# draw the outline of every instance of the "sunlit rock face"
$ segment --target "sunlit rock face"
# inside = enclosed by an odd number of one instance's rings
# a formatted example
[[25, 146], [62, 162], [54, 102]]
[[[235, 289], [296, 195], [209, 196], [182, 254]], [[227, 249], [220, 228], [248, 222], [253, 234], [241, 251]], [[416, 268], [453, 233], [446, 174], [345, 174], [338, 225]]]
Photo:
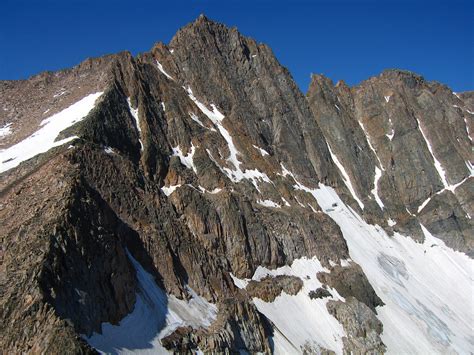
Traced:
[[473, 102], [471, 93], [456, 94], [441, 84], [428, 82], [415, 74], [391, 69], [352, 88], [315, 75], [305, 97], [268, 47], [202, 16], [179, 31], [168, 45], [157, 43], [150, 51], [133, 58], [128, 52], [88, 60], [69, 70], [40, 74], [22, 82], [0, 81], [0, 214], [2, 238], [2, 342], [5, 352], [90, 353], [231, 353], [240, 351], [258, 353], [465, 353], [472, 347], [472, 312], [464, 308], [470, 301], [473, 240], [472, 136]]

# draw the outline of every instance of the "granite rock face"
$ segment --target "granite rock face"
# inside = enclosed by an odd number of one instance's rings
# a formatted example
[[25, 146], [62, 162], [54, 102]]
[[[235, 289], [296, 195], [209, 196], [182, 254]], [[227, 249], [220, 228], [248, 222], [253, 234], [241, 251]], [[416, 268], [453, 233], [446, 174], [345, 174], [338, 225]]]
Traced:
[[[254, 297], [272, 303], [284, 295], [321, 301], [348, 336], [342, 342], [346, 353], [380, 353], [386, 349], [380, 338], [382, 325], [376, 316], [376, 307], [384, 307], [361, 267], [354, 262], [342, 267], [339, 261], [350, 259], [350, 251], [338, 224], [317, 204], [314, 191], [322, 184], [333, 187], [340, 197], [368, 222], [380, 224], [389, 234], [398, 231], [422, 240], [421, 223], [450, 247], [473, 255], [472, 208], [471, 145], [472, 101], [469, 93], [456, 95], [443, 85], [427, 82], [412, 73], [388, 71], [353, 88], [315, 75], [306, 98], [299, 90], [287, 70], [278, 63], [270, 48], [202, 16], [179, 31], [168, 45], [157, 43], [150, 51], [133, 58], [128, 52], [87, 60], [74, 68], [54, 73], [42, 73], [26, 81], [0, 81], [0, 126], [10, 128], [0, 139], [1, 154], [38, 131], [45, 119], [61, 112], [89, 94], [102, 93], [85, 117], [80, 117], [56, 136], [55, 141], [71, 137], [66, 144], [55, 146], [0, 174], [1, 284], [1, 342], [4, 352], [95, 353], [86, 339], [104, 331], [104, 322], [122, 328], [127, 315], [132, 314], [144, 287], [131, 260], [136, 260], [165, 294], [192, 308], [176, 313], [183, 321], [159, 334], [162, 349], [177, 353], [274, 352], [281, 330], [254, 305]], [[311, 298], [298, 276], [279, 276], [250, 280], [260, 268], [284, 269], [299, 260], [317, 260], [323, 270], [316, 278], [333, 289]], [[191, 310], [198, 297], [219, 310], [211, 325], [197, 326]], [[334, 353], [327, 345], [310, 342], [300, 345], [287, 344], [299, 353]], [[373, 187], [377, 168], [382, 174]], [[239, 286], [237, 280], [246, 280], [246, 287]], [[341, 164], [349, 179], [341, 172]]]

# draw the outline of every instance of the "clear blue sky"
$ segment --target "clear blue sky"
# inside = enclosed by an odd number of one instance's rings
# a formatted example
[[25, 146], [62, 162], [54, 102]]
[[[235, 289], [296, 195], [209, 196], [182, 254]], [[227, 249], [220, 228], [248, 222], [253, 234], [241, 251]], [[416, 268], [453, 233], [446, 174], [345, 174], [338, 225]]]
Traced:
[[219, 0], [116, 1], [108, 0], [0, 0], [0, 79], [23, 79], [44, 70], [55, 70], [72, 66], [88, 57], [128, 50], [135, 54], [149, 50], [155, 42], [162, 41], [167, 43], [180, 27], [192, 21], [202, 12], [210, 18], [238, 28], [243, 34], [270, 45], [282, 64], [288, 68], [303, 91], [307, 89], [311, 72], [325, 74], [335, 81], [342, 79], [353, 85], [388, 68], [400, 68], [415, 71], [429, 80], [436, 80], [447, 84], [455, 91], [474, 90], [474, 1], [356, 0], [295, 1], [261, 0], [247, 1]]

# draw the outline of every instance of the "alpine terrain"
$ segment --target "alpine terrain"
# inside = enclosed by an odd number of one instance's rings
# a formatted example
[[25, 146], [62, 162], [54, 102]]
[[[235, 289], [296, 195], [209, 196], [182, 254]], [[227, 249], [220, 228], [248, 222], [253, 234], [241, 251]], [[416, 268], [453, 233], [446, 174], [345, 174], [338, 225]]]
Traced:
[[469, 354], [474, 348], [474, 260], [474, 183], [473, 170], [474, 92], [456, 93], [444, 85], [403, 70], [388, 70], [353, 87], [315, 74], [306, 95], [299, 90], [287, 69], [280, 65], [269, 47], [203, 16], [179, 30], [168, 45], [157, 43], [150, 51], [134, 57], [127, 52], [89, 59], [71, 69], [42, 73], [22, 81], [0, 81], [0, 170], [1, 304], [0, 347], [3, 354], [173, 353], [358, 354]]

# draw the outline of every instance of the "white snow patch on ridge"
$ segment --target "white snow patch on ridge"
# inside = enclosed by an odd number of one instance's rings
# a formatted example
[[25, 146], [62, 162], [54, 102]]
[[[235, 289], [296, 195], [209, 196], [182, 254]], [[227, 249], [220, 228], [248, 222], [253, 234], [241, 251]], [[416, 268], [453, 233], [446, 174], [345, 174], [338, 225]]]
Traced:
[[[297, 295], [289, 295], [283, 292], [272, 302], [266, 302], [258, 298], [253, 298], [254, 303], [259, 311], [273, 322], [275, 329], [274, 342], [275, 354], [287, 354], [289, 349], [294, 353], [302, 353], [301, 347], [306, 343], [315, 343], [320, 346], [334, 351], [338, 354], [342, 354], [343, 345], [342, 338], [346, 335], [342, 326], [327, 310], [326, 305], [329, 299], [344, 300], [335, 289], [329, 288], [333, 298], [311, 299], [308, 294], [322, 285], [316, 276], [318, 272], [329, 272], [329, 270], [323, 267], [317, 258], [302, 258], [294, 261], [291, 266], [285, 266], [272, 270], [259, 266], [251, 280], [259, 281], [267, 276], [287, 275], [299, 277], [303, 282], [303, 287]], [[237, 287], [245, 288], [250, 280], [241, 280], [231, 275]]]
[[434, 237], [423, 227], [426, 241], [422, 244], [417, 243], [412, 239], [396, 233], [390, 238], [381, 227], [368, 224], [354, 211], [343, 203], [332, 188], [321, 185], [314, 194], [320, 206], [327, 210], [336, 203], [338, 207], [327, 213], [339, 226], [347, 242], [351, 258], [361, 266], [376, 292], [386, 305], [377, 308], [379, 319], [383, 322], [384, 328], [382, 339], [387, 346], [389, 354], [400, 354], [417, 353], [422, 354], [445, 353], [468, 353], [472, 347], [472, 325], [474, 321], [472, 295], [474, 291], [473, 275], [474, 261], [462, 253], [456, 252], [445, 246], [442, 241]]
[[141, 354], [168, 354], [169, 352], [161, 345], [160, 340], [171, 333], [177, 328], [183, 326], [190, 326], [196, 329], [200, 327], [209, 327], [217, 316], [217, 307], [196, 294], [193, 290], [188, 287], [188, 292], [192, 297], [190, 301], [179, 300], [174, 296], [168, 296], [162, 289], [158, 287], [152, 275], [145, 271], [141, 265], [127, 252], [128, 256], [135, 268], [139, 287], [133, 312], [120, 321], [119, 325], [115, 326], [109, 323], [102, 323], [102, 334], [94, 333], [90, 338], [85, 338], [87, 342], [101, 353], [122, 354], [136, 353]]
[[337, 157], [333, 152], [330, 147], [329, 144], [327, 144], [330, 154], [334, 162], [340, 171], [344, 182], [351, 193], [353, 197], [362, 209], [364, 209], [364, 205], [360, 199], [358, 198], [356, 193], [353, 187], [349, 176], [346, 171], [344, 167]]
[[104, 93], [98, 92], [87, 96], [58, 113], [42, 121], [40, 125], [40, 129], [22, 141], [4, 150], [0, 151], [0, 173], [18, 166], [20, 163], [32, 158], [37, 155], [46, 152], [54, 147], [62, 145], [77, 138], [76, 136], [70, 137], [57, 141], [55, 141], [59, 133], [76, 123], [84, 119], [95, 106], [96, 100]]
[[11, 127], [12, 123], [8, 123], [1, 127], [0, 128], [0, 139], [11, 134], [12, 132]]

